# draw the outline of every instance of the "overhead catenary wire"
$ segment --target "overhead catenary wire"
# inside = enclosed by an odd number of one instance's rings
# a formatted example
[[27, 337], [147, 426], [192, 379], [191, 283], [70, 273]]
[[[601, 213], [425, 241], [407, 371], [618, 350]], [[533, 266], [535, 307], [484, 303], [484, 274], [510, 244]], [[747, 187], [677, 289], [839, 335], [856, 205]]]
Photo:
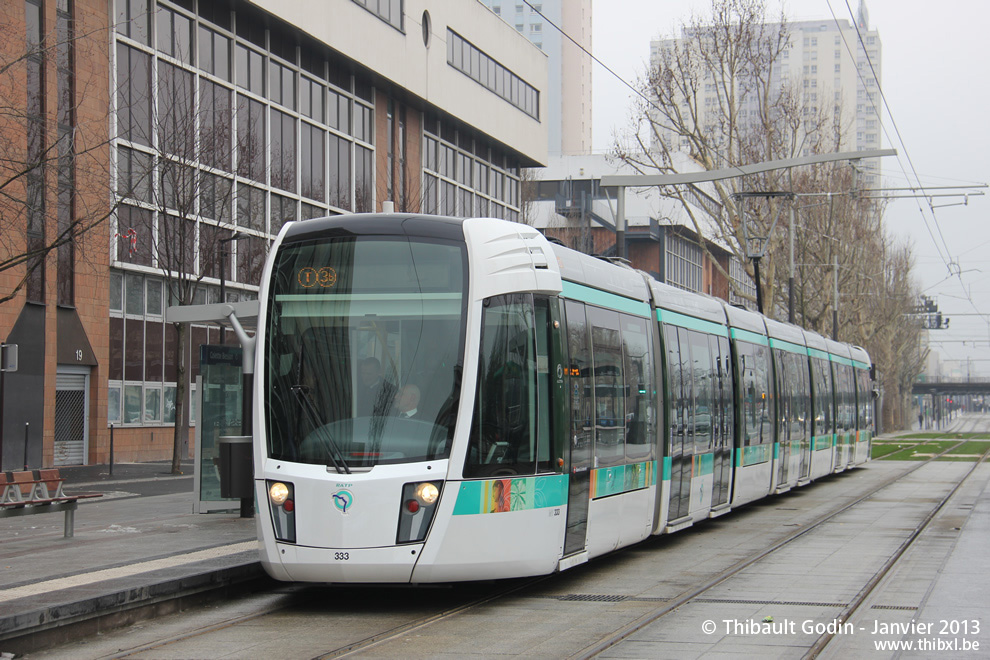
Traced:
[[[962, 272], [953, 256], [938, 220], [933, 200], [926, 194], [931, 220], [931, 225], [925, 215], [923, 204], [918, 201], [918, 208], [924, 224], [932, 239], [932, 243], [938, 252], [951, 277], [956, 276], [968, 302], [979, 313], [979, 308], [962, 281]], [[884, 107], [892, 125], [902, 152], [917, 184], [924, 194], [925, 189], [891, 110], [860, 28], [859, 24], [848, 0], [843, 0], [857, 35], [858, 43], [862, 50]], [[848, 53], [854, 62], [858, 61], [843, 32], [831, 4], [831, 0], [825, 0]], [[883, 119], [877, 107], [872, 94], [866, 94], [877, 118]], [[868, 87], [858, 64], [855, 71], [865, 88]], [[883, 131], [889, 141], [893, 142], [889, 133], [884, 126]], [[905, 179], [912, 181], [905, 171]], [[931, 229], [934, 224], [935, 232]], [[939, 234], [937, 239], [935, 233]]]
[[521, 0], [529, 9], [538, 15], [564, 37], [595, 62], [603, 68], [610, 74], [653, 107], [659, 110], [654, 101], [626, 80], [606, 64], [598, 58], [548, 17], [539, 9], [529, 2], [529, 0]]
[[[931, 221], [925, 214], [924, 206], [918, 201], [919, 213], [942, 262], [949, 272], [950, 277], [958, 277], [962, 286], [961, 271], [957, 266], [938, 220], [933, 201], [925, 192], [930, 186], [926, 186], [921, 180], [893, 114], [868, 51], [857, 21], [848, 0], [844, 0], [873, 79], [896, 136], [896, 140], [901, 146], [911, 174], [907, 172], [902, 162], [901, 167], [904, 179], [909, 182], [911, 188], [920, 190], [928, 200], [928, 204]], [[623, 85], [652, 107], [657, 108], [655, 101], [620, 75], [585, 47], [528, 0], [521, 0], [527, 7], [566, 39]], [[853, 61], [858, 60], [844, 33], [840, 28], [839, 32], [846, 49]], [[867, 94], [868, 99], [877, 117], [883, 116], [872, 94]], [[862, 71], [857, 65], [856, 72], [864, 88], [868, 87]], [[838, 19], [829, 0], [825, 0], [834, 21], [838, 27]], [[981, 311], [963, 286], [966, 298], [976, 311]], [[890, 143], [896, 142], [881, 121], [883, 132]]]
[[[912, 172], [918, 188], [924, 191], [924, 187], [921, 183], [904, 141], [891, 111], [856, 18], [847, 0], [845, 0], [857, 37], [859, 46], [861, 47], [882, 102], [896, 134], [897, 140]], [[939, 255], [948, 270], [952, 262], [952, 258], [933, 209], [931, 209], [932, 220], [941, 238], [941, 245], [924, 213], [920, 201], [918, 205], [925, 226]], [[854, 63], [857, 76], [866, 90], [869, 86], [858, 64], [858, 58], [848, 41], [830, 0], [825, 1], [847, 52]], [[867, 92], [866, 96], [877, 118], [882, 120], [882, 112], [877, 106], [873, 94]], [[881, 121], [882, 130], [890, 143], [895, 143], [886, 127]], [[897, 160], [903, 171], [904, 167], [898, 155]], [[905, 170], [904, 175], [906, 180], [912, 180]]]

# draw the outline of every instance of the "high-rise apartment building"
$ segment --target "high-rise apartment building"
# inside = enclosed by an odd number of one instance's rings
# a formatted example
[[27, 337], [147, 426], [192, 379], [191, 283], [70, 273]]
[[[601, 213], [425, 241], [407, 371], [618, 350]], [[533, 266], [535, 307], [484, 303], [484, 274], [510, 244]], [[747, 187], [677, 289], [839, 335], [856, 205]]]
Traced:
[[[201, 324], [191, 327], [191, 351], [178, 358], [176, 328], [164, 318], [182, 282], [192, 303], [233, 302], [255, 298], [266, 252], [285, 221], [381, 209], [388, 200], [400, 211], [519, 218], [520, 169], [546, 163], [546, 55], [479, 3], [456, 0], [61, 0], [0, 0], [0, 19], [6, 38], [0, 46], [0, 83], [6, 110], [0, 125], [0, 173], [9, 184], [0, 205], [0, 301], [0, 340], [19, 346], [19, 369], [0, 376], [0, 465], [1, 469], [107, 462], [113, 426], [117, 461], [170, 459], [179, 379], [198, 370], [199, 345], [220, 342], [219, 328]], [[61, 236], [69, 237], [46, 255], [39, 251]], [[93, 222], [85, 234], [74, 221]]]
[[[772, 87], [792, 89], [808, 113], [822, 111], [837, 121], [844, 138], [840, 150], [855, 151], [880, 149], [882, 132], [880, 87], [882, 47], [878, 31], [870, 28], [868, 10], [862, 1], [859, 6], [855, 25], [846, 20], [800, 21], [786, 24], [790, 35], [789, 46], [783, 51], [771, 74]], [[707, 109], [719, 106], [716, 86], [708, 82], [699, 92], [699, 123], [705, 124]], [[863, 188], [879, 186], [879, 159], [870, 159], [862, 162], [859, 183]], [[651, 42], [651, 67], [659, 66], [662, 52], [697, 36], [685, 34], [675, 40], [655, 40]], [[740, 117], [755, 116], [757, 99], [751, 98], [749, 103], [740, 103]], [[664, 136], [671, 148], [677, 148], [679, 138], [668, 132]]]
[[[548, 150], [551, 155], [573, 155], [590, 153], [592, 146], [592, 61], [590, 55], [592, 43], [592, 0], [480, 0], [505, 21], [546, 53], [548, 70], [547, 107]], [[584, 51], [561, 33], [561, 31], [582, 45]]]

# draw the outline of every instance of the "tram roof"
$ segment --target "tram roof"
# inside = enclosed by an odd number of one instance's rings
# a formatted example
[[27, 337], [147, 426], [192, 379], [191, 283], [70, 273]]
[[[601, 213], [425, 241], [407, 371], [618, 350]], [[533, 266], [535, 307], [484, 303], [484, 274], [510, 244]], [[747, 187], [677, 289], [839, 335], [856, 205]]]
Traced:
[[464, 241], [463, 225], [465, 218], [458, 218], [408, 213], [363, 213], [361, 214], [347, 214], [299, 221], [290, 223], [286, 226], [283, 242], [294, 242], [329, 236], [378, 235], [403, 235]]
[[726, 326], [726, 316], [723, 301], [701, 293], [691, 292], [651, 279], [649, 283], [656, 306], [661, 309], [675, 312], [716, 323], [722, 326]]
[[649, 302], [649, 293], [642, 275], [629, 267], [615, 264], [608, 261], [581, 253], [561, 245], [551, 243], [550, 245], [556, 258], [562, 279], [646, 302]]
[[743, 308], [725, 304], [724, 308], [729, 322], [730, 327], [737, 328], [763, 335], [767, 334], [765, 322], [765, 317], [756, 312]]
[[806, 345], [810, 348], [816, 349], [827, 352], [828, 348], [825, 338], [821, 335], [810, 330], [803, 330], [806, 342]]
[[824, 338], [828, 347], [828, 351], [834, 355], [845, 358], [850, 358], [850, 346], [848, 345], [829, 338]]
[[867, 351], [862, 347], [852, 345], [854, 346], [849, 346], [850, 356], [853, 360], [867, 364], [872, 364], [871, 359]]
[[790, 342], [803, 347], [806, 346], [805, 335], [800, 327], [787, 323], [767, 318], [765, 321], [768, 335], [773, 338]]

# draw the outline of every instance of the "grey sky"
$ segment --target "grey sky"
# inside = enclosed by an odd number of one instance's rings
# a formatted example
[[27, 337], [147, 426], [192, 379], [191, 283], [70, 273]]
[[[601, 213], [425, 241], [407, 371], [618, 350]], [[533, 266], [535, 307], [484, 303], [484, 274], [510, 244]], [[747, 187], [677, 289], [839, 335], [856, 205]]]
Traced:
[[[904, 144], [900, 145], [889, 117], [884, 114], [885, 146], [892, 146], [900, 152], [898, 159], [883, 160], [885, 186], [908, 186], [904, 173], [912, 174], [904, 149], [924, 185], [957, 185], [990, 182], [990, 132], [986, 115], [990, 106], [990, 58], [987, 51], [990, 4], [973, 0], [867, 0], [871, 27], [879, 32], [883, 50], [881, 84]], [[885, 218], [890, 233], [913, 242], [916, 260], [916, 278], [926, 294], [937, 298], [941, 310], [952, 319], [950, 329], [930, 333], [935, 349], [965, 372], [967, 357], [973, 373], [990, 374], [990, 317], [956, 315], [990, 312], [990, 197], [971, 197], [968, 205], [936, 209], [937, 228], [924, 200], [903, 200], [891, 203]], [[593, 10], [593, 51], [596, 56], [630, 83], [643, 74], [648, 63], [650, 39], [676, 35], [675, 27], [690, 18], [692, 12], [706, 14], [711, 0], [595, 0]], [[627, 130], [631, 91], [598, 65], [594, 65], [593, 144], [596, 151], [608, 150], [615, 132]], [[830, 5], [837, 18], [852, 21], [845, 0], [791, 0], [783, 4], [789, 20], [831, 19]], [[941, 232], [949, 251], [940, 257], [931, 234]], [[957, 263], [962, 276], [950, 277], [945, 258]], [[959, 340], [982, 339], [982, 344], [938, 343], [934, 340]], [[781, 5], [775, 0], [767, 0], [773, 16]], [[859, 0], [848, 0], [848, 6], [856, 12]], [[976, 308], [965, 298], [964, 287], [969, 291]], [[958, 200], [935, 199], [936, 206]], [[918, 205], [925, 204], [926, 226]]]

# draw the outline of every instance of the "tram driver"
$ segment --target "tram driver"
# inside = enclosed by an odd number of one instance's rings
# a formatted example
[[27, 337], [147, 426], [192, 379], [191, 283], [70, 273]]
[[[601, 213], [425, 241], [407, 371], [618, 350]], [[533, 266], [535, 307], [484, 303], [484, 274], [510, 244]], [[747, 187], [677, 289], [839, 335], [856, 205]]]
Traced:
[[360, 385], [357, 392], [357, 417], [379, 416], [387, 414], [388, 410], [392, 403], [396, 390], [396, 386], [382, 377], [382, 368], [381, 363], [376, 357], [367, 357], [359, 363], [359, 375]]

